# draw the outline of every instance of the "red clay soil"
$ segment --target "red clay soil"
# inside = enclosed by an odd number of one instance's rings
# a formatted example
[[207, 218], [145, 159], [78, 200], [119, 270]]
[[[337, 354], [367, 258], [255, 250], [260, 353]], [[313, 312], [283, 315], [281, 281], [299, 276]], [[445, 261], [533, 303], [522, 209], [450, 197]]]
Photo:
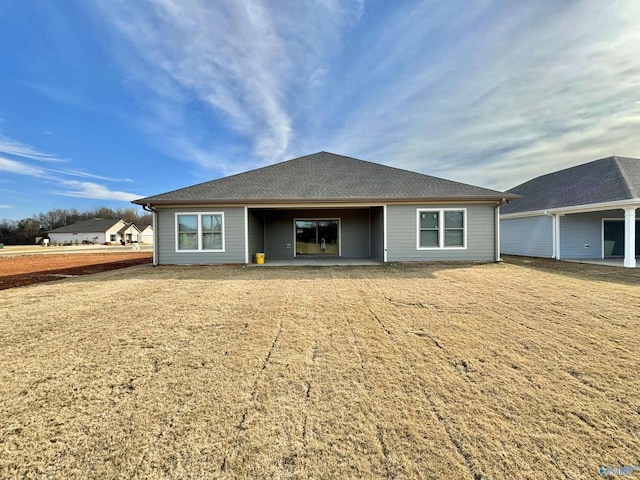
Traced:
[[122, 253], [110, 253], [54, 254], [24, 255], [8, 257], [0, 257], [0, 290], [61, 279], [66, 277], [89, 274], [132, 266], [152, 263], [152, 252], [124, 252]]

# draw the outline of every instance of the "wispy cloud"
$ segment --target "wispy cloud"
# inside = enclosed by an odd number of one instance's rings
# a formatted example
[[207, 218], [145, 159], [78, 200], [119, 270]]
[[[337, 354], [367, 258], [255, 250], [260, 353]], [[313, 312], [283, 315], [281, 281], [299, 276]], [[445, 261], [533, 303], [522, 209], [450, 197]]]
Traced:
[[636, 133], [640, 119], [640, 32], [635, 21], [640, 17], [640, 3], [633, 0], [566, 2], [504, 2], [499, 0], [435, 2], [407, 1], [397, 8], [386, 2], [323, 0], [304, 2], [246, 0], [218, 3], [203, 0], [136, 2], [102, 0], [96, 20], [112, 30], [117, 68], [138, 91], [148, 110], [139, 123], [162, 152], [192, 163], [202, 175], [213, 169], [224, 175], [318, 150], [329, 150], [471, 183], [502, 189], [551, 170], [614, 154], [639, 156], [640, 140]]
[[4, 171], [4, 172], [35, 177], [45, 177], [47, 172], [43, 169], [25, 164], [25, 163], [4, 158], [0, 157], [0, 171]]
[[58, 190], [52, 193], [60, 195], [83, 198], [126, 201], [131, 201], [142, 197], [142, 195], [127, 192], [110, 190], [103, 185], [90, 182], [84, 182], [68, 180], [63, 180], [59, 183], [68, 188], [62, 190]]
[[12, 208], [12, 206], [7, 204], [0, 204], [0, 209], [7, 209]]
[[[370, 59], [385, 58], [385, 70], [403, 72], [377, 85], [375, 95], [368, 95], [366, 103], [348, 113], [345, 130], [333, 134], [331, 145], [403, 167], [497, 188], [508, 188], [533, 176], [571, 165], [614, 154], [638, 155], [640, 144], [637, 133], [640, 111], [636, 102], [640, 95], [640, 58], [637, 47], [640, 43], [640, 32], [630, 19], [640, 17], [640, 4], [628, 0], [604, 7], [600, 2], [511, 4], [508, 9], [497, 9], [489, 4], [464, 5], [465, 15], [456, 16], [458, 8], [447, 7], [448, 19], [442, 22], [437, 10], [428, 3], [391, 20], [388, 30], [401, 48], [391, 48], [388, 55], [383, 55], [384, 43], [370, 52]], [[436, 50], [426, 47], [428, 39], [422, 32], [435, 32], [442, 43]], [[416, 50], [418, 44], [424, 50], [422, 54]]]
[[[308, 87], [321, 85], [328, 50], [337, 44], [343, 26], [361, 17], [364, 1], [319, 0], [315, 2], [267, 2], [248, 0], [220, 3], [203, 1], [183, 2], [161, 1], [136, 3], [107, 1], [101, 3], [101, 19], [106, 19], [137, 53], [136, 58], [124, 58], [120, 52], [120, 62], [125, 70], [161, 99], [157, 104], [172, 105], [171, 118], [160, 115], [165, 121], [164, 127], [154, 118], [154, 128], [172, 132], [177, 130], [188, 131], [184, 124], [198, 105], [206, 105], [209, 109], [200, 113], [213, 122], [228, 127], [228, 137], [250, 142], [252, 149], [243, 156], [251, 162], [251, 156], [265, 162], [280, 160], [286, 155], [292, 139], [296, 102]], [[202, 155], [192, 160], [198, 163], [212, 163], [218, 167], [223, 165], [217, 158], [229, 159], [222, 154], [230, 142], [206, 141], [206, 126], [193, 131], [194, 121], [188, 121], [191, 130], [181, 141], [185, 153], [206, 148], [211, 152], [203, 162]], [[233, 160], [244, 162], [242, 157]]]
[[58, 157], [57, 155], [48, 153], [41, 152], [34, 148], [28, 145], [0, 134], [0, 153], [28, 159], [50, 162], [64, 162], [65, 160]]
[[48, 169], [46, 170], [55, 173], [59, 173], [65, 175], [77, 177], [88, 178], [113, 182], [131, 182], [131, 179], [126, 179], [109, 177], [93, 174], [86, 172], [75, 170], [64, 170]]
[[[86, 182], [66, 179], [65, 177], [76, 177], [100, 180], [111, 182], [130, 182], [130, 179], [117, 179], [93, 174], [81, 171], [44, 168], [21, 161], [0, 157], [0, 172], [4, 172], [38, 179], [43, 184], [49, 184], [64, 185], [65, 189], [52, 192], [59, 195], [108, 200], [130, 201], [142, 197], [142, 195], [111, 189], [107, 186], [91, 182]], [[0, 137], [0, 141], [3, 147], [0, 151], [28, 159], [39, 160], [43, 158], [48, 161], [49, 156], [19, 142], [5, 137]]]

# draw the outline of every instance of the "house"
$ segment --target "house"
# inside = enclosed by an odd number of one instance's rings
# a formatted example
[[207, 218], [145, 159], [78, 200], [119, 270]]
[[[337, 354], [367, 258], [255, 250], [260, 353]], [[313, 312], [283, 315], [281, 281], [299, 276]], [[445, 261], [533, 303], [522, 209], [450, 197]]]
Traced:
[[62, 244], [67, 243], [93, 243], [100, 244], [108, 242], [115, 243], [120, 243], [123, 238], [121, 232], [126, 231], [128, 224], [123, 220], [96, 218], [65, 226], [47, 232], [51, 243], [58, 243]]
[[636, 267], [636, 255], [640, 253], [637, 212], [640, 207], [640, 159], [612, 156], [537, 177], [509, 190], [509, 192], [522, 196], [501, 209], [501, 241], [503, 253], [560, 259], [601, 259], [613, 257], [624, 257], [624, 267]]
[[139, 241], [146, 244], [153, 244], [154, 235], [153, 234], [153, 227], [150, 225], [137, 225], [137, 227], [140, 232]]
[[383, 262], [424, 261], [496, 261], [499, 257], [499, 208], [508, 200], [517, 196], [325, 152], [320, 152], [273, 165], [134, 201], [153, 213], [156, 242], [154, 246], [154, 264], [182, 264], [251, 263], [257, 253], [264, 253], [267, 260], [325, 256], [374, 259]]
[[140, 231], [138, 227], [133, 223], [126, 223], [122, 229], [118, 231], [118, 234], [122, 240], [126, 243], [140, 242]]

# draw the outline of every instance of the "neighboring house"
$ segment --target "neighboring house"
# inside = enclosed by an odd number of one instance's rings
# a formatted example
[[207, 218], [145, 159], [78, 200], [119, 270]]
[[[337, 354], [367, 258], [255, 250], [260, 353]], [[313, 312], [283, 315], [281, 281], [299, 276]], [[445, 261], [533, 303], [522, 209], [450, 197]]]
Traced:
[[613, 156], [538, 177], [513, 188], [509, 192], [523, 196], [501, 209], [501, 241], [503, 253], [561, 259], [600, 259], [612, 257], [624, 257], [624, 267], [636, 267], [636, 255], [640, 252], [637, 211], [640, 206], [640, 159]]
[[153, 213], [156, 242], [154, 246], [154, 264], [196, 264], [251, 263], [257, 253], [264, 253], [267, 260], [326, 255], [355, 258], [371, 258], [386, 262], [419, 261], [496, 261], [499, 257], [499, 206], [517, 196], [325, 152], [321, 152], [258, 169], [135, 201]]
[[140, 231], [138, 227], [133, 223], [126, 223], [122, 229], [118, 231], [118, 234], [122, 240], [126, 243], [139, 242], [140, 240]]
[[47, 232], [51, 243], [92, 243], [101, 244], [106, 242], [119, 243], [123, 238], [119, 232], [126, 228], [127, 224], [124, 220], [104, 219], [96, 218], [58, 228]]
[[153, 234], [153, 229], [151, 225], [148, 225], [144, 226], [137, 226], [140, 231], [140, 242], [142, 243], [149, 244], [153, 244], [154, 235]]

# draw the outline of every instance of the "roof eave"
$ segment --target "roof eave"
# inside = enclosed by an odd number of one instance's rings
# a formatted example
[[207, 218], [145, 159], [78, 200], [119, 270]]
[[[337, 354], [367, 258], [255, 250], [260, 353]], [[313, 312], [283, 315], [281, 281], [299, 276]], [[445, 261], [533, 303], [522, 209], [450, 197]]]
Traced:
[[544, 215], [585, 213], [597, 211], [603, 211], [624, 208], [640, 208], [640, 198], [629, 199], [591, 204], [557, 207], [553, 207], [545, 209], [540, 209], [505, 213], [500, 216], [506, 219], [511, 218], [526, 217]]
[[142, 199], [133, 201], [133, 204], [163, 207], [170, 206], [192, 206], [223, 205], [256, 205], [279, 204], [315, 204], [319, 205], [341, 203], [349, 204], [364, 203], [378, 203], [382, 204], [400, 202], [405, 203], [410, 202], [423, 203], [446, 202], [476, 202], [480, 201], [487, 202], [498, 202], [520, 198], [520, 195], [506, 193], [493, 195], [451, 196], [423, 197], [387, 197], [353, 198], [324, 198], [320, 199], [300, 198], [238, 199], [210, 199], [188, 200], [181, 199], [165, 200]]

